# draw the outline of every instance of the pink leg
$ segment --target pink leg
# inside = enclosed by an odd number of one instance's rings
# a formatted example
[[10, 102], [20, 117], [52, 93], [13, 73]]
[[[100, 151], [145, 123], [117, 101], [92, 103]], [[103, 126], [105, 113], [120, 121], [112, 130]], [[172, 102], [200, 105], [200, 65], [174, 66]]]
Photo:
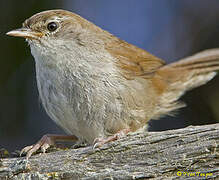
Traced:
[[93, 148], [101, 147], [102, 145], [107, 143], [113, 141], [117, 140], [127, 135], [130, 131], [130, 129], [124, 129], [122, 130], [121, 130], [115, 134], [106, 138], [96, 138], [93, 143]]
[[45, 153], [47, 149], [51, 146], [55, 144], [56, 141], [76, 141], [77, 139], [77, 137], [73, 135], [61, 135], [51, 134], [47, 134], [43, 136], [36, 144], [32, 145], [26, 147], [21, 150], [20, 155], [24, 154], [22, 153], [27, 153], [26, 158], [27, 156], [27, 159], [34, 153], [38, 150], [41, 149], [42, 152]]

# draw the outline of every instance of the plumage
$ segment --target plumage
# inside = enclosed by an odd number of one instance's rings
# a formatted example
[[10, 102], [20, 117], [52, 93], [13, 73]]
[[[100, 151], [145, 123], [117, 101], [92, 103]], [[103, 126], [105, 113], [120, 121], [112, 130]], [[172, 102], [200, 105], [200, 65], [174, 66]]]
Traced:
[[[8, 33], [8, 35], [25, 37], [30, 45], [32, 54], [36, 63], [36, 76], [40, 98], [45, 109], [49, 116], [68, 133], [76, 136], [79, 140], [87, 142], [91, 144], [95, 139], [99, 139], [101, 144], [117, 139], [119, 132], [124, 132], [135, 131], [145, 126], [150, 119], [155, 119], [168, 114], [185, 105], [181, 103], [178, 103], [178, 99], [187, 91], [206, 83], [214, 77], [219, 69], [219, 49], [204, 51], [195, 55], [167, 65], [163, 60], [143, 50], [116, 37], [100, 28], [76, 14], [62, 10], [51, 10], [39, 13], [26, 20], [23, 24], [22, 28]], [[40, 140], [35, 146], [24, 149], [24, 152], [28, 152], [28, 157], [40, 147], [44, 149], [49, 147], [48, 141], [52, 139], [47, 136], [48, 142], [45, 142], [45, 138]], [[55, 30], [48, 28], [48, 23], [55, 23]]]

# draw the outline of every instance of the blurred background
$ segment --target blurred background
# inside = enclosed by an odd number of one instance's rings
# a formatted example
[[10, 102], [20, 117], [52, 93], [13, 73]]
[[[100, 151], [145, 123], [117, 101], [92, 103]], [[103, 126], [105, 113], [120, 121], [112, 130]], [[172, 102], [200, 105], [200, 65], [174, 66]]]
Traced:
[[[63, 1], [57, 0], [50, 1], [38, 0], [19, 1], [9, 0], [3, 2], [0, 8], [0, 51], [1, 55], [0, 62], [0, 149], [3, 147], [11, 151], [15, 150], [34, 143], [47, 133], [64, 133], [47, 115], [41, 105], [38, 96], [35, 77], [34, 62], [29, 49], [23, 38], [16, 38], [5, 36], [6, 32], [15, 28], [21, 27], [22, 22], [34, 14], [44, 10], [61, 8], [75, 12], [99, 26], [124, 40], [136, 45], [163, 59], [169, 63], [184, 57], [206, 49], [219, 47], [219, 0], [213, 0], [209, 1], [203, 0], [195, 1], [155, 0], [144, 0], [139, 1], [127, 0], [94, 0], [90, 1], [84, 0], [67, 0]], [[189, 92], [181, 99], [187, 103], [187, 107], [180, 110], [175, 117], [166, 117], [159, 120], [150, 122], [150, 131], [157, 131], [180, 128], [190, 125], [195, 125], [210, 124], [219, 122], [219, 77], [216, 77], [206, 85]]]

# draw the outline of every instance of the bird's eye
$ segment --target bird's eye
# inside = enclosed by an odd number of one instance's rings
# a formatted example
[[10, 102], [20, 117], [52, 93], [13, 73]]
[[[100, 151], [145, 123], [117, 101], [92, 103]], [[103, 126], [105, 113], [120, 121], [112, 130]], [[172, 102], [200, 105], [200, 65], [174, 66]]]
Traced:
[[47, 29], [51, 32], [55, 31], [58, 27], [57, 23], [53, 22], [50, 22], [49, 24], [48, 22]]

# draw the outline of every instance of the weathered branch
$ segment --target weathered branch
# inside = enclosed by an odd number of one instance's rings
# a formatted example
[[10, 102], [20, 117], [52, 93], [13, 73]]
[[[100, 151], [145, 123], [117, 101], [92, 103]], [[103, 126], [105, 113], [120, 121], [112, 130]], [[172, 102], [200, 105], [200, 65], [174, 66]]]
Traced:
[[[46, 179], [94, 179], [163, 179], [176, 179], [205, 179], [204, 175], [210, 179], [219, 178], [219, 123], [214, 125], [198, 126], [192, 126], [182, 129], [166, 131], [162, 132], [138, 133], [131, 134], [126, 137], [114, 142], [105, 145], [99, 149], [93, 149], [89, 147], [59, 151], [46, 154], [32, 156], [28, 161], [24, 158], [9, 158], [0, 160], [0, 179]], [[191, 173], [186, 175], [184, 173]]]

